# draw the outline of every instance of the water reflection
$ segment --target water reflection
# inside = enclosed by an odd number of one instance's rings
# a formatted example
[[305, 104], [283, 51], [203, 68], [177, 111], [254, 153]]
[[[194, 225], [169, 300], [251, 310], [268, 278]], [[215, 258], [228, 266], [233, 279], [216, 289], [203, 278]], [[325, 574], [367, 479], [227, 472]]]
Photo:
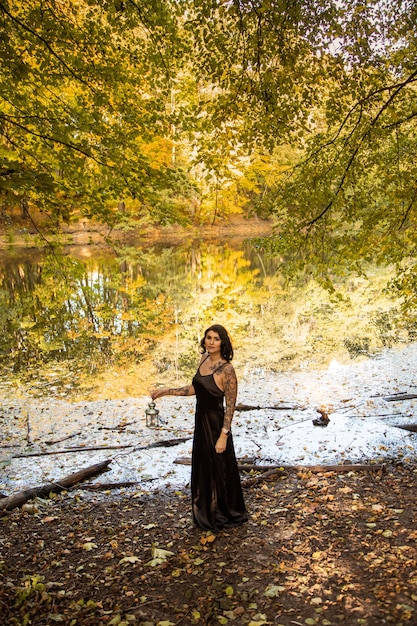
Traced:
[[205, 327], [215, 321], [224, 324], [232, 334], [236, 348], [235, 365], [242, 375], [249, 376], [251, 371], [326, 366], [332, 359], [347, 360], [409, 338], [403, 328], [398, 302], [382, 292], [390, 277], [389, 269], [372, 269], [370, 280], [350, 275], [340, 284], [337, 294], [329, 294], [313, 281], [304, 281], [297, 286], [288, 286], [279, 271], [279, 260], [266, 256], [248, 240], [238, 246], [195, 242], [181, 245], [123, 249], [117, 253], [103, 253], [91, 248], [89, 257], [83, 259], [71, 254], [29, 252], [18, 258], [11, 255], [0, 261], [1, 342], [1, 390], [23, 390], [34, 395], [52, 394], [63, 397], [119, 397], [148, 393], [150, 385], [176, 380], [188, 381], [194, 370], [198, 354], [196, 349]]

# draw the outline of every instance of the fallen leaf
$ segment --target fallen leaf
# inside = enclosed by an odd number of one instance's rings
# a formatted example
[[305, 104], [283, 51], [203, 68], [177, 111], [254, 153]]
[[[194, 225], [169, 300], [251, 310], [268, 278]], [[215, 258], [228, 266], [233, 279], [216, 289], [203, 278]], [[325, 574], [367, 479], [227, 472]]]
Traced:
[[96, 544], [92, 542], [87, 542], [82, 545], [82, 549], [86, 551], [90, 551], [98, 547], [97, 544]]
[[135, 563], [141, 560], [139, 557], [135, 556], [130, 556], [122, 558], [119, 562], [119, 564], [128, 563]]

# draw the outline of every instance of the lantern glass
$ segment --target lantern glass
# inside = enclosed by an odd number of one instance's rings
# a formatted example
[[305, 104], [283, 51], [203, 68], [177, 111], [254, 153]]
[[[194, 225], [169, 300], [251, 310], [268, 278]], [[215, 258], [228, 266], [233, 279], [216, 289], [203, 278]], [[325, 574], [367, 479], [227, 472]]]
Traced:
[[146, 420], [146, 426], [151, 427], [158, 427], [159, 425], [159, 410], [155, 408], [155, 403], [151, 401], [148, 405], [148, 407], [145, 412]]

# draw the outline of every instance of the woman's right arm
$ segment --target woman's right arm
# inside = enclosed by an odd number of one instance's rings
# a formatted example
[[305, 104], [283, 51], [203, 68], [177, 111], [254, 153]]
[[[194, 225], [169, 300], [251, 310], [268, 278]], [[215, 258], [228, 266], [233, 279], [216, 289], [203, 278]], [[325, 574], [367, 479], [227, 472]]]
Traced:
[[195, 395], [195, 391], [193, 385], [192, 384], [179, 388], [165, 388], [153, 390], [151, 393], [151, 396], [153, 400], [166, 395], [177, 396], [188, 396]]

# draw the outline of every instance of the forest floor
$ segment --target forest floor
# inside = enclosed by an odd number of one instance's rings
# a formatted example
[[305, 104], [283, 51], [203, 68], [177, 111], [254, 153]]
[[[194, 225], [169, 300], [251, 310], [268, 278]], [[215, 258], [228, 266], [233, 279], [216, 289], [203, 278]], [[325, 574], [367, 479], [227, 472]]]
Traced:
[[44, 626], [54, 624], [108, 626], [157, 626], [207, 624], [309, 626], [361, 625], [366, 626], [412, 626], [417, 624], [417, 513], [416, 509], [417, 469], [414, 465], [386, 464], [367, 470], [348, 472], [289, 470], [273, 480], [264, 480], [244, 489], [250, 521], [241, 527], [215, 534], [197, 529], [191, 521], [188, 487], [181, 491], [140, 495], [130, 492], [88, 494], [80, 489], [45, 500], [37, 500], [6, 513], [0, 519], [0, 624]]

